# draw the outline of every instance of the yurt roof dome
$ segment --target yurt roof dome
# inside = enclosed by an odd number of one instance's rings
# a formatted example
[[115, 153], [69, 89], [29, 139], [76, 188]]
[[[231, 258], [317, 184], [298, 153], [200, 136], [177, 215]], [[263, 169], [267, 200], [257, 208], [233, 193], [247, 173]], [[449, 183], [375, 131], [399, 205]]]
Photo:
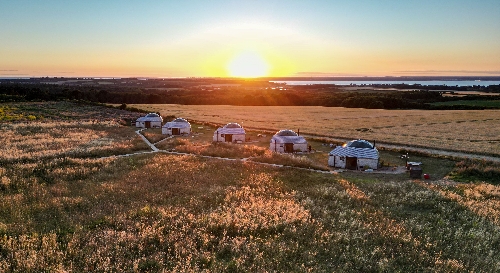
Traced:
[[242, 126], [237, 123], [230, 123], [226, 124], [223, 128], [242, 128]]
[[188, 121], [182, 118], [177, 118], [172, 121], [173, 122], [181, 122], [188, 123]]
[[360, 158], [377, 159], [379, 158], [379, 153], [377, 149], [375, 148], [360, 148], [348, 147], [338, 146], [330, 152], [329, 155], [337, 156], [354, 157]]
[[280, 130], [280, 131], [276, 133], [276, 135], [281, 136], [298, 136], [298, 134], [291, 130], [285, 129], [287, 130]]
[[186, 120], [182, 118], [177, 118], [170, 122], [166, 122], [163, 126], [163, 128], [191, 128], [191, 124]]
[[356, 148], [366, 148], [373, 149], [374, 147], [374, 145], [368, 141], [359, 139], [360, 140], [353, 140], [347, 143], [346, 145], [347, 147]]
[[139, 122], [144, 122], [148, 121], [153, 122], [161, 122], [163, 121], [162, 117], [155, 113], [150, 113], [145, 116], [141, 117], [140, 117], [136, 120]]
[[300, 136], [291, 130], [281, 130], [275, 134], [271, 139], [271, 143], [288, 143], [303, 144], [307, 143], [307, 142], [303, 136]]

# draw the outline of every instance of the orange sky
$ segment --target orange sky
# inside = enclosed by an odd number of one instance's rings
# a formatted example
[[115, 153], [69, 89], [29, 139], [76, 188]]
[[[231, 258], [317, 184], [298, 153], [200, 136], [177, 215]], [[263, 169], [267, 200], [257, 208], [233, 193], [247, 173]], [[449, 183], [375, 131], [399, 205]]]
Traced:
[[144, 4], [127, 1], [88, 1], [80, 3], [48, 0], [42, 1], [1, 1], [0, 6], [0, 77], [20, 76], [171, 77], [276, 76], [316, 75], [321, 76], [481, 75], [500, 75], [500, 1], [486, 0], [479, 5], [473, 1], [411, 1], [354, 1], [287, 1], [214, 1], [209, 4], [203, 1], [187, 1], [176, 3], [165, 1], [149, 1]]

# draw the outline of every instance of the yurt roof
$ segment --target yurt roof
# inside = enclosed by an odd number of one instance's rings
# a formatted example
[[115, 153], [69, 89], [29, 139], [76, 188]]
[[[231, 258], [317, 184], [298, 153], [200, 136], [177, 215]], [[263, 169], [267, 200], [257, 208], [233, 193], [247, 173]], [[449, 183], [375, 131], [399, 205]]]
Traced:
[[281, 136], [298, 136], [298, 134], [291, 130], [285, 129], [286, 130], [281, 130], [274, 135]]
[[224, 134], [246, 134], [244, 128], [240, 125], [237, 123], [228, 123], [223, 127], [219, 127], [215, 132], [215, 133]]
[[304, 137], [298, 135], [298, 134], [291, 130], [281, 130], [278, 132], [272, 137], [271, 142], [274, 143], [274, 142], [279, 143], [286, 143], [303, 144], [307, 143], [307, 142]]
[[230, 123], [226, 124], [223, 128], [242, 128], [242, 126], [237, 123]]
[[161, 122], [163, 121], [162, 117], [155, 113], [150, 113], [143, 117], [140, 117], [136, 120], [140, 122], [143, 121], [157, 121]]
[[373, 159], [377, 159], [379, 158], [379, 154], [377, 149], [375, 148], [358, 148], [346, 146], [337, 146], [336, 148], [329, 153], [329, 155], [339, 156], [352, 157], [362, 158]]
[[177, 122], [182, 123], [180, 122], [185, 123], [189, 123], [186, 119], [182, 118], [177, 118], [172, 121], [173, 122]]
[[149, 113], [144, 117], [161, 117], [156, 113]]
[[359, 140], [353, 140], [349, 142], [345, 145], [346, 147], [359, 148], [366, 148], [373, 149], [374, 147], [375, 146], [371, 143], [365, 140], [357, 139]]
[[190, 124], [188, 121], [182, 118], [177, 118], [173, 120], [173, 121], [165, 123], [166, 124], [162, 126], [165, 128], [190, 128], [191, 125]]

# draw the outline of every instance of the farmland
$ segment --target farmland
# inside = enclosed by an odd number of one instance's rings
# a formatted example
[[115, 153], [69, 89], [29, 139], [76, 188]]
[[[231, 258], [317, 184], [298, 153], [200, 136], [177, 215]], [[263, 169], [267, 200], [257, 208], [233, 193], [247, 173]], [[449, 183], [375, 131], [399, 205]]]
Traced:
[[[0, 123], [0, 136], [6, 143], [0, 150], [0, 270], [4, 272], [252, 272], [370, 272], [374, 271], [493, 272], [500, 270], [500, 186], [496, 183], [481, 181], [453, 181], [448, 174], [468, 168], [447, 159], [412, 157], [422, 161], [432, 176], [431, 180], [410, 180], [406, 174], [347, 172], [334, 174], [291, 168], [280, 168], [239, 160], [230, 161], [196, 156], [168, 154], [162, 152], [120, 157], [113, 156], [150, 150], [130, 126], [121, 121], [121, 117], [132, 118], [135, 114], [117, 109], [60, 102], [0, 105], [10, 120]], [[244, 145], [211, 145], [210, 140], [214, 127], [195, 123], [192, 137], [167, 139], [157, 144], [159, 149], [234, 158], [253, 157], [289, 164], [319, 161], [326, 159], [324, 151], [312, 156], [272, 157], [265, 148], [266, 141], [258, 139], [255, 132], [250, 136], [258, 142]], [[197, 107], [170, 106], [160, 111], [164, 115], [176, 115], [218, 123], [241, 120], [244, 126], [264, 127], [263, 122], [275, 120], [264, 115], [298, 115], [293, 108], [247, 108], [249, 112], [227, 114], [230, 109], [214, 107], [203, 116]], [[142, 133], [153, 142], [163, 140], [159, 130], [147, 130]], [[391, 165], [401, 163], [396, 153], [383, 152], [382, 157]], [[306, 132], [314, 125], [303, 115], [300, 130]], [[466, 112], [480, 122], [493, 117], [481, 116], [482, 111]], [[326, 118], [332, 113], [322, 113], [319, 107], [307, 111], [319, 111], [313, 121]], [[317, 150], [325, 149], [318, 140], [311, 140]], [[389, 124], [389, 117], [381, 115], [382, 125]], [[349, 113], [340, 111], [339, 116], [349, 120]], [[325, 168], [319, 164], [308, 166], [314, 169]], [[410, 118], [432, 118], [416, 114]], [[456, 126], [475, 121], [452, 123]], [[64, 113], [63, 118], [56, 116], [57, 111]]]
[[165, 105], [152, 104], [148, 105], [129, 105], [154, 112], [159, 112], [164, 116], [170, 115], [183, 117], [193, 120], [222, 124], [230, 122], [237, 122], [248, 128], [256, 128], [274, 131], [286, 128], [298, 130], [306, 134], [344, 139], [360, 139], [374, 140], [381, 143], [398, 144], [406, 146], [416, 146], [473, 153], [500, 155], [500, 110], [452, 110], [444, 111], [414, 110], [391, 110], [329, 107], [310, 107], [290, 106], [286, 107], [232, 106], [201, 106]]

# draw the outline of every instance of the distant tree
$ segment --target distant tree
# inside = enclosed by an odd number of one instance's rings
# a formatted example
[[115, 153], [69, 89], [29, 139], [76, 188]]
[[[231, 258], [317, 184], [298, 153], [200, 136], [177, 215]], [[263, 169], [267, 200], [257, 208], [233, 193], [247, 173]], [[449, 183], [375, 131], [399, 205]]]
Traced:
[[372, 100], [369, 104], [367, 108], [372, 109], [383, 109], [384, 107], [384, 105], [382, 101], [378, 100]]

